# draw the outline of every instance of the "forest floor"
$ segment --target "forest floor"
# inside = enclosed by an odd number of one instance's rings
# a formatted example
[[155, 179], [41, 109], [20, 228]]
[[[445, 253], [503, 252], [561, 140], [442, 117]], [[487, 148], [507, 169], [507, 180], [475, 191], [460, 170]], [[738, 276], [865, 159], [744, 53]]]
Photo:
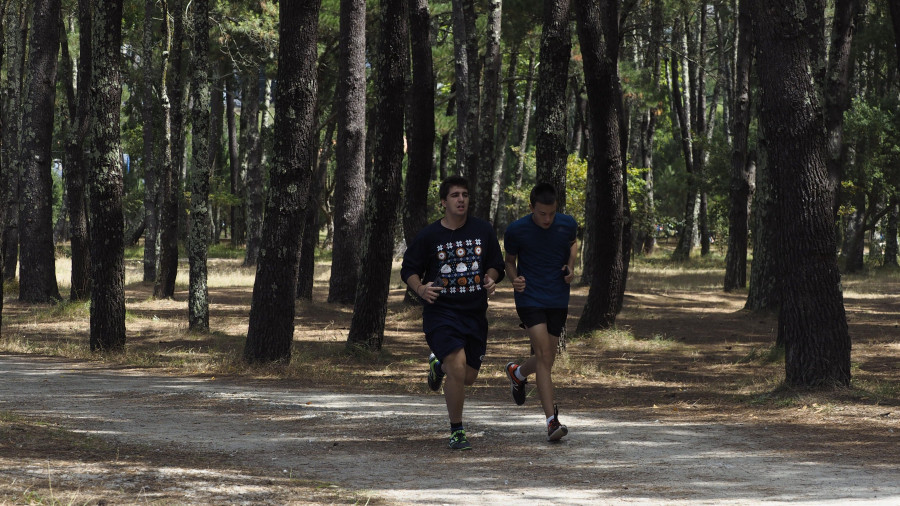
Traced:
[[[130, 265], [127, 292], [128, 354], [96, 358], [88, 352], [88, 309], [82, 302], [42, 307], [26, 306], [7, 293], [0, 344], [0, 504], [476, 504], [514, 501], [524, 504], [619, 504], [900, 503], [900, 439], [900, 276], [895, 272], [876, 272], [844, 279], [845, 301], [853, 344], [851, 387], [834, 391], [799, 391], [783, 387], [784, 360], [773, 347], [776, 318], [741, 310], [747, 293], [721, 292], [722, 271], [714, 266], [680, 266], [650, 261], [632, 266], [624, 308], [615, 329], [569, 340], [553, 371], [561, 418], [571, 433], [558, 444], [547, 443], [539, 402], [533, 390], [524, 406], [514, 406], [502, 366], [528, 354], [527, 338], [517, 326], [510, 285], [504, 282], [491, 301], [489, 350], [478, 382], [468, 390], [465, 419], [474, 450], [456, 453], [446, 449], [448, 430], [443, 398], [425, 386], [427, 348], [420, 331], [419, 309], [405, 306], [399, 281], [392, 285], [383, 352], [350, 356], [343, 349], [353, 307], [325, 304], [328, 265], [320, 265], [313, 301], [298, 302], [294, 356], [289, 366], [259, 368], [240, 363], [252, 288], [252, 269], [242, 270], [239, 260], [211, 260], [211, 272], [234, 272], [230, 278], [210, 281], [211, 334], [196, 334], [186, 331], [186, 292], [181, 285], [174, 301], [152, 299], [152, 288], [136, 281], [140, 264]], [[574, 329], [587, 295], [587, 287], [574, 289], [568, 329]]]

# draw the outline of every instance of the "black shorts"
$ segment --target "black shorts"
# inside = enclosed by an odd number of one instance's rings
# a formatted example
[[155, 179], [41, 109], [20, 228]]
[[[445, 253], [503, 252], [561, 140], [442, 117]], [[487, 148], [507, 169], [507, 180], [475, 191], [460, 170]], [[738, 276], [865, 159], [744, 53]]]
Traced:
[[480, 322], [469, 322], [458, 327], [446, 325], [442, 325], [435, 328], [430, 332], [426, 332], [426, 340], [431, 350], [439, 360], [443, 361], [449, 354], [461, 348], [465, 351], [467, 365], [479, 371], [486, 353], [487, 329], [485, 320], [484, 325]]
[[567, 308], [554, 308], [516, 307], [519, 318], [526, 329], [539, 324], [546, 324], [549, 334], [559, 338], [565, 325], [567, 317]]

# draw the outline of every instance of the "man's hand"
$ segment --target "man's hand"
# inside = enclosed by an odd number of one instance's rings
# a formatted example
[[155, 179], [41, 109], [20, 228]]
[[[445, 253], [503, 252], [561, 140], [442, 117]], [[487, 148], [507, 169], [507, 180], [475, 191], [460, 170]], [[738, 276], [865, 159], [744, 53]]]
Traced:
[[494, 279], [489, 275], [485, 275], [484, 280], [483, 287], [487, 292], [488, 296], [493, 295], [496, 289], [496, 283]]
[[524, 292], [526, 285], [525, 276], [518, 276], [512, 279], [512, 283], [515, 291], [518, 292]]
[[435, 286], [433, 282], [428, 282], [430, 283], [420, 285], [420, 286], [416, 291], [418, 296], [428, 303], [432, 305], [439, 296], [443, 286]]
[[564, 279], [567, 284], [571, 284], [571, 283], [574, 279], [575, 275], [573, 269], [570, 269], [568, 265], [563, 265], [562, 270], [564, 274]]

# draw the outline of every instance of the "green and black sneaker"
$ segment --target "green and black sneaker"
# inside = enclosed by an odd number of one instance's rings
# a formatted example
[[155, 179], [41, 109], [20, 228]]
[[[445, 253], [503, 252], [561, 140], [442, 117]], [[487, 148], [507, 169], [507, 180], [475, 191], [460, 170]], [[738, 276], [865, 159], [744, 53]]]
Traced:
[[464, 429], [456, 429], [452, 434], [449, 441], [449, 448], [455, 450], [471, 450], [472, 447], [467, 438]]
[[428, 386], [432, 391], [436, 391], [440, 390], [445, 374], [441, 369], [441, 365], [440, 362], [432, 352], [428, 359], [429, 369], [427, 378]]

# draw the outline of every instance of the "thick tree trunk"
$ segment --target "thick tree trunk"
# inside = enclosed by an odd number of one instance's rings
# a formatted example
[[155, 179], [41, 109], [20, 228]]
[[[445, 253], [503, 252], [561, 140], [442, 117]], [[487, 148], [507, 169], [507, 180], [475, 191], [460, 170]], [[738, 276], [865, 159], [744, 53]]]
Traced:
[[126, 339], [125, 328], [124, 253], [123, 180], [120, 143], [120, 116], [122, 83], [120, 74], [122, 33], [122, 0], [109, 0], [95, 3], [92, 21], [92, 69], [90, 99], [92, 113], [90, 190], [91, 232], [91, 276], [92, 282], [90, 316], [90, 350], [97, 352], [124, 352]]
[[760, 127], [763, 131], [776, 201], [782, 301], [779, 317], [779, 332], [785, 345], [786, 384], [796, 386], [847, 386], [850, 381], [850, 339], [843, 302], [835, 247], [834, 222], [828, 170], [824, 119], [814, 83], [807, 69], [814, 68], [813, 54], [803, 40], [803, 20], [818, 13], [807, 13], [798, 2], [763, 0], [755, 5], [754, 17], [769, 22], [755, 24], [755, 37], [759, 50], [757, 66], [761, 90]]
[[25, 62], [27, 34], [26, 7], [31, 4], [20, 0], [10, 0], [6, 5], [3, 19], [4, 45], [6, 53], [4, 59], [6, 73], [3, 77], [3, 109], [5, 121], [2, 136], [2, 153], [5, 176], [0, 185], [0, 197], [5, 200], [6, 215], [0, 225], [3, 238], [3, 281], [15, 280], [18, 260], [19, 242], [19, 200], [21, 192], [21, 182], [20, 138], [23, 114], [21, 112], [24, 87]]
[[[251, 142], [250, 151], [248, 159], [247, 182], [247, 243], [244, 266], [256, 265], [258, 257], [262, 231], [264, 208], [264, 191], [263, 156], [264, 136], [267, 131], [266, 125], [268, 114], [268, 91], [262, 98], [260, 107], [259, 132], [256, 136], [255, 141]], [[260, 69], [260, 79], [265, 79], [263, 72]], [[266, 89], [268, 90], [268, 81], [266, 81]]]
[[359, 241], [364, 232], [364, 220], [366, 189], [366, 117], [365, 0], [341, 0], [341, 39], [339, 45], [337, 96], [337, 136], [334, 205], [334, 231], [332, 265], [329, 289], [328, 302], [344, 304], [351, 304], [355, 299], [362, 254], [359, 247]]
[[[172, 40], [169, 39], [168, 23], [163, 23], [165, 47], [160, 94], [163, 100], [165, 141], [164, 148], [163, 169], [160, 175], [159, 190], [161, 197], [160, 220], [160, 256], [157, 282], [154, 288], [154, 296], [162, 298], [173, 298], [178, 265], [178, 234], [181, 175], [184, 148], [183, 101], [182, 73], [184, 28], [183, 11], [184, 0], [173, 0], [171, 12], [168, 8], [168, 2], [163, 2], [163, 19], [167, 19], [170, 11], [173, 19]], [[171, 87], [166, 80], [171, 76]], [[171, 65], [167, 65], [170, 53]]]
[[491, 215], [491, 197], [493, 185], [495, 152], [497, 137], [496, 126], [499, 112], [500, 96], [500, 77], [502, 58], [500, 47], [502, 7], [502, 0], [490, 0], [487, 25], [485, 60], [483, 76], [483, 96], [480, 114], [480, 141], [479, 145], [480, 155], [478, 161], [479, 169], [477, 173], [478, 181], [475, 181], [475, 190], [473, 215], [489, 222]]
[[737, 53], [736, 68], [735, 99], [732, 118], [733, 124], [731, 129], [733, 138], [731, 160], [729, 231], [724, 288], [726, 292], [744, 288], [746, 284], [746, 271], [749, 231], [749, 209], [754, 183], [751, 178], [748, 148], [748, 141], [750, 121], [750, 74], [753, 45], [749, 0], [739, 0]]
[[[430, 30], [430, 17], [427, 0], [409, 0], [409, 21], [411, 53], [412, 79], [407, 107], [408, 163], [404, 187], [403, 212], [403, 234], [407, 245], [411, 243], [416, 234], [428, 224], [427, 194], [433, 167], [435, 131], [434, 110], [435, 106], [434, 75]], [[414, 299], [408, 297], [407, 302], [412, 303]]]
[[189, 272], [189, 329], [196, 332], [209, 332], [209, 312], [207, 260], [210, 231], [209, 189], [210, 183], [209, 148], [210, 116], [210, 92], [208, 75], [209, 61], [209, 9], [207, 0], [193, 0], [192, 32], [193, 36], [192, 65], [192, 90], [193, 94], [192, 133], [193, 168], [191, 175], [190, 221], [188, 242]]
[[[70, 61], [65, 79], [71, 123], [65, 142], [64, 176], [69, 222], [71, 253], [71, 267], [70, 300], [84, 300], [90, 296], [90, 245], [88, 231], [86, 188], [86, 179], [87, 169], [85, 161], [87, 154], [86, 146], [90, 114], [91, 42], [91, 0], [79, 0], [78, 4], [79, 46], [77, 95], [74, 88]], [[62, 47], [67, 50], [66, 38], [61, 36]]]
[[623, 104], [617, 69], [619, 40], [617, 3], [594, 0], [576, 1], [579, 39], [584, 59], [585, 81], [590, 104], [592, 159], [594, 166], [593, 188], [595, 201], [595, 213], [585, 218], [595, 222], [591, 239], [594, 251], [592, 281], [587, 301], [576, 331], [582, 333], [612, 326], [621, 307], [625, 280], [625, 190], [622, 150]]
[[[0, 284], [2, 284], [3, 276], [3, 246], [2, 225], [5, 221], [6, 201], [2, 185], [0, 185]], [[4, 57], [5, 29], [5, 25], [0, 25], [0, 68], [3, 68]], [[5, 126], [6, 111], [4, 110], [5, 102], [0, 104], [0, 133], [5, 131], [4, 124]], [[5, 181], [6, 160], [4, 156], [0, 156], [0, 181]], [[0, 289], [0, 337], [2, 337], [2, 321], [3, 299], [2, 289]], [[5, 20], [5, 15], [8, 4], [4, 2], [0, 7], [0, 20]]]
[[544, 1], [543, 22], [543, 30], [541, 36], [540, 63], [538, 70], [538, 78], [535, 119], [537, 133], [535, 139], [537, 167], [536, 181], [551, 183], [558, 190], [558, 212], [565, 212], [566, 199], [567, 129], [567, 104], [565, 99], [568, 80], [568, 71], [571, 49], [571, 33], [569, 21], [570, 0]]
[[57, 62], [60, 40], [59, 24], [61, 4], [60, 0], [38, 0], [33, 5], [32, 23], [23, 110], [30, 111], [22, 116], [20, 156], [22, 170], [21, 195], [19, 218], [20, 248], [28, 254], [21, 256], [19, 276], [19, 299], [25, 302], [44, 303], [61, 299], [58, 288], [55, 269], [55, 247], [53, 241], [52, 204], [51, 146], [54, 120]]
[[313, 172], [311, 155], [315, 138], [313, 122], [317, 98], [316, 49], [320, 0], [305, 2], [279, 2], [279, 46], [276, 103], [274, 152], [259, 260], [253, 292], [248, 333], [243, 357], [249, 363], [289, 362], [292, 348], [299, 253], [303, 235], [304, 218], [309, 201], [309, 185]]
[[143, 45], [142, 56], [143, 60], [142, 105], [141, 112], [143, 127], [143, 143], [142, 164], [145, 186], [144, 207], [145, 237], [143, 259], [143, 281], [148, 284], [156, 281], [158, 257], [157, 245], [159, 228], [159, 219], [158, 207], [159, 203], [158, 182], [159, 167], [155, 155], [155, 123], [156, 101], [153, 88], [154, 78], [153, 53], [155, 36], [158, 29], [153, 25], [155, 0], [145, 0], [144, 5]]
[[855, 210], [845, 218], [844, 239], [842, 243], [840, 257], [843, 261], [844, 265], [844, 271], [848, 273], [853, 273], [860, 272], [864, 266], [864, 235], [866, 216], [866, 195], [864, 191], [859, 191], [850, 199]]
[[900, 0], [888, 0], [893, 29], [895, 40], [896, 63], [898, 72], [900, 72]]
[[382, 0], [382, 27], [376, 59], [376, 94], [378, 98], [374, 116], [376, 123], [374, 144], [375, 164], [372, 176], [372, 191], [366, 207], [366, 224], [362, 265], [352, 319], [347, 342], [348, 347], [360, 347], [380, 351], [384, 337], [384, 328], [391, 275], [395, 231], [401, 184], [401, 172], [403, 159], [404, 91], [404, 78], [408, 64], [406, 55], [408, 28], [407, 0]]

